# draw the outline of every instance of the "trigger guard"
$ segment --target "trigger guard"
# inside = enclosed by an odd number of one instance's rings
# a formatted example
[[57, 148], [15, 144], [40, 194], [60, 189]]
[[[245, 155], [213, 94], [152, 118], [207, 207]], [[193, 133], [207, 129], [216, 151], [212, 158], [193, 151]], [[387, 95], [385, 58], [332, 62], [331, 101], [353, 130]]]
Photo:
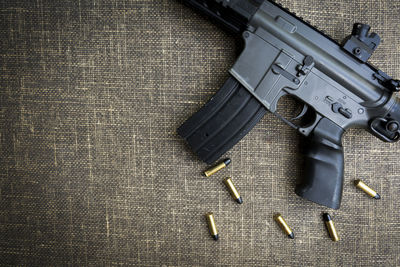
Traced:
[[303, 135], [305, 136], [309, 136], [313, 131], [322, 118], [322, 116], [317, 113], [316, 112], [316, 117], [313, 123], [310, 125], [306, 127], [302, 127], [298, 128], [298, 132]]

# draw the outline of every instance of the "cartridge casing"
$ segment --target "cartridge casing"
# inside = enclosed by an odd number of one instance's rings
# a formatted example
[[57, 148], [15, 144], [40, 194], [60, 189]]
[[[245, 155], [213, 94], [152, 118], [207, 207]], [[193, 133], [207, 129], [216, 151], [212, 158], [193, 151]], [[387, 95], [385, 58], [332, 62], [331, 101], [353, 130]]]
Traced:
[[293, 232], [281, 215], [279, 213], [274, 216], [275, 221], [279, 224], [279, 225], [283, 231], [287, 234], [289, 238], [294, 239], [294, 234]]
[[210, 233], [214, 239], [214, 240], [218, 240], [219, 237], [217, 229], [215, 222], [215, 220], [212, 212], [209, 212], [205, 214], [207, 221]]
[[381, 198], [379, 194], [375, 191], [372, 189], [362, 181], [360, 180], [355, 180], [354, 183], [356, 187], [360, 189], [366, 193], [370, 196], [376, 199], [380, 199]]
[[339, 241], [339, 237], [335, 227], [333, 221], [331, 217], [328, 213], [324, 213], [323, 216], [323, 218], [325, 222], [327, 228], [330, 236], [333, 241]]
[[230, 192], [231, 196], [240, 204], [244, 203], [243, 202], [243, 200], [233, 183], [232, 179], [229, 177], [228, 177], [224, 179], [224, 182]]
[[231, 163], [231, 159], [227, 158], [222, 162], [211, 168], [205, 171], [204, 174], [207, 178], [208, 177], [214, 174], [227, 166]]

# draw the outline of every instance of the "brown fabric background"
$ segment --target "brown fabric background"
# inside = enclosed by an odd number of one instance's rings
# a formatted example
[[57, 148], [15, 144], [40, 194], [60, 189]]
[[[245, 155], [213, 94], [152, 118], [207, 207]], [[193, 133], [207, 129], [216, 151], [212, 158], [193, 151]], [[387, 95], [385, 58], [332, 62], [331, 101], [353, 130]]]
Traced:
[[[198, 266], [224, 265], [241, 266], [301, 266], [400, 266], [400, 184], [398, 162], [400, 144], [386, 144], [362, 130], [350, 130], [344, 137], [346, 167], [343, 201], [340, 211], [331, 211], [342, 240], [334, 244], [328, 237], [320, 215], [327, 209], [299, 198], [294, 193], [294, 187], [301, 172], [301, 156], [298, 151], [300, 140], [296, 132], [270, 115], [266, 115], [250, 134], [228, 153], [234, 162], [227, 169], [209, 179], [203, 178], [200, 172], [207, 167], [195, 157], [176, 133], [176, 128], [203, 105], [223, 83], [240, 47], [235, 39], [176, 1], [160, 0], [25, 1], [16, 0], [0, 2], [1, 59], [0, 124], [0, 265], [79, 265]], [[340, 41], [351, 31], [352, 24], [359, 21], [369, 23], [383, 38], [383, 43], [373, 57], [372, 62], [391, 75], [400, 78], [400, 2], [388, 0], [343, 0], [339, 1], [305, 0], [281, 0], [282, 3]], [[232, 176], [244, 199], [242, 207], [233, 202], [221, 181], [228, 175]], [[362, 178], [382, 194], [383, 200], [372, 200], [353, 186], [352, 180]], [[272, 219], [274, 212], [281, 212], [295, 231], [296, 240], [287, 239]], [[221, 238], [217, 243], [210, 238], [204, 217], [207, 211], [214, 211]]]

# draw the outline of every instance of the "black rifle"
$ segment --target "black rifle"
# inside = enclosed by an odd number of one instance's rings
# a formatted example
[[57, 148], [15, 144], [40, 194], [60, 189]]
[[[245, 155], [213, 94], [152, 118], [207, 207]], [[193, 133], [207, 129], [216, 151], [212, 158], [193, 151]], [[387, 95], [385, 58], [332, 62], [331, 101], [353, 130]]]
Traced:
[[[308, 143], [305, 154], [305, 176], [301, 184], [297, 186], [295, 192], [300, 196], [317, 203], [335, 209], [340, 207], [343, 183], [344, 163], [342, 143], [342, 136], [346, 129], [353, 127], [364, 128], [385, 142], [394, 142], [400, 139], [400, 108], [399, 101], [393, 93], [400, 90], [400, 81], [393, 79], [367, 62], [380, 43], [380, 37], [374, 33], [369, 34], [370, 26], [363, 24], [355, 24], [351, 35], [345, 39], [342, 45], [272, 1], [252, 0], [184, 0], [184, 2], [199, 10], [235, 33], [241, 33], [245, 43], [244, 50], [230, 71], [230, 76], [222, 87], [203, 108], [186, 121], [178, 130], [179, 135], [183, 137], [202, 160], [208, 163], [214, 162], [248, 133], [268, 110], [307, 137]], [[303, 104], [303, 109], [297, 117], [290, 120], [283, 117], [277, 113], [277, 104], [280, 98], [287, 95], [292, 96]], [[301, 119], [306, 119], [307, 123], [294, 123]]]

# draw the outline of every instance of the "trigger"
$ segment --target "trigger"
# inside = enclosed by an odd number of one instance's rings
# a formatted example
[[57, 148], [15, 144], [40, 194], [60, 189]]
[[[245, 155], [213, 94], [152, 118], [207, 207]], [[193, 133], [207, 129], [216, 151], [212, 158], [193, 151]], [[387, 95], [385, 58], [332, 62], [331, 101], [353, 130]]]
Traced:
[[298, 120], [302, 118], [307, 112], [309, 108], [310, 107], [306, 104], [304, 104], [303, 107], [302, 111], [295, 117], [290, 120], [294, 121], [292, 120]]

